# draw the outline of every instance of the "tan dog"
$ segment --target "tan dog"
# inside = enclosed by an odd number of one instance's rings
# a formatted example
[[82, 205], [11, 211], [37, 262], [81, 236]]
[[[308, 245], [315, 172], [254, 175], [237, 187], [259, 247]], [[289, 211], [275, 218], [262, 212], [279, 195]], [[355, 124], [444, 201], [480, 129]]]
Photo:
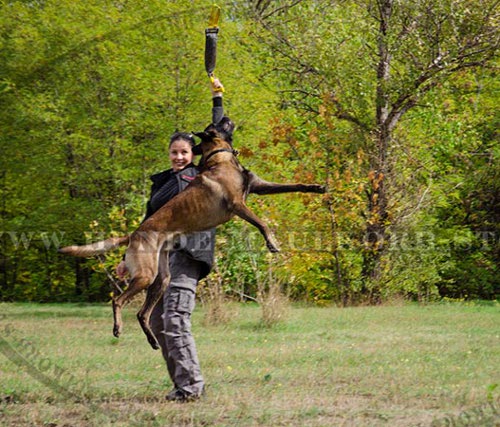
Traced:
[[197, 134], [203, 141], [195, 148], [203, 154], [201, 171], [187, 188], [167, 203], [141, 224], [137, 230], [128, 236], [114, 238], [84, 246], [70, 246], [59, 249], [61, 253], [83, 257], [100, 254], [122, 245], [128, 244], [125, 260], [131, 278], [130, 283], [125, 292], [113, 299], [114, 324], [113, 333], [117, 338], [122, 330], [121, 308], [136, 294], [147, 288], [146, 300], [137, 315], [140, 324], [154, 350], [160, 347], [150, 328], [149, 321], [152, 310], [163, 294], [169, 282], [169, 271], [163, 271], [165, 279], [160, 285], [151, 286], [160, 269], [168, 269], [168, 262], [158, 266], [159, 251], [166, 245], [171, 248], [178, 235], [210, 229], [226, 222], [236, 215], [256, 226], [265, 238], [267, 246], [271, 252], [279, 251], [277, 243], [268, 226], [257, 217], [244, 203], [248, 193], [267, 194], [290, 192], [303, 192], [324, 193], [324, 187], [317, 185], [295, 184], [278, 184], [265, 181], [242, 167], [236, 158], [230, 142], [234, 125], [226, 116], [217, 126], [211, 125], [203, 132]]

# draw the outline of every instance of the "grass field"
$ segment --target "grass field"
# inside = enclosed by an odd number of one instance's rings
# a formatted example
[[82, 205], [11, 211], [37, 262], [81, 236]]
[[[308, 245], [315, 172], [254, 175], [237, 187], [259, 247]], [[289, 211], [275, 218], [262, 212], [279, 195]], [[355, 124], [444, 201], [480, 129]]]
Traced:
[[202, 326], [203, 307], [195, 310], [193, 325], [203, 371], [208, 387], [206, 396], [200, 401], [186, 404], [168, 403], [162, 399], [171, 386], [160, 354], [149, 347], [135, 319], [135, 309], [125, 310], [125, 331], [119, 341], [111, 336], [112, 318], [110, 305], [8, 304], [0, 304], [0, 425], [5, 426], [381, 426], [455, 426], [463, 425], [499, 426], [500, 305], [402, 305], [349, 308], [320, 308], [299, 306], [291, 308], [286, 321], [270, 329], [260, 326], [260, 308], [254, 305], [233, 305], [234, 317], [230, 323], [222, 326]]

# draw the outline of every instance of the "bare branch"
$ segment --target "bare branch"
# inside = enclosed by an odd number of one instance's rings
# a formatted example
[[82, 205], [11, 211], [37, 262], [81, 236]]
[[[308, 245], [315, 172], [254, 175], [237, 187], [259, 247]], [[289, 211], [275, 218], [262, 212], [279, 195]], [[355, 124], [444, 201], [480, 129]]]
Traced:
[[348, 121], [356, 125], [366, 132], [371, 130], [363, 122], [353, 115], [345, 111], [340, 102], [334, 96], [330, 96], [330, 100], [335, 107], [334, 116], [339, 119]]
[[263, 20], [265, 20], [274, 15], [284, 10], [288, 10], [292, 8], [302, 2], [304, 0], [296, 0], [291, 3], [291, 4], [280, 7], [268, 13], [267, 15], [263, 16], [262, 17]]

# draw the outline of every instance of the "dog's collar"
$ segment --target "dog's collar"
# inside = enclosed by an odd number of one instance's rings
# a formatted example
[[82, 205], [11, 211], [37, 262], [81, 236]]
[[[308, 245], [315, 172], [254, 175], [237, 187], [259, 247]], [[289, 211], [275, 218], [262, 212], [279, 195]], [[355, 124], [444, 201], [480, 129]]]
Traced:
[[210, 158], [216, 154], [220, 153], [221, 152], [228, 152], [236, 156], [239, 154], [237, 150], [231, 149], [219, 149], [210, 153], [204, 160], [205, 163], [207, 163]]

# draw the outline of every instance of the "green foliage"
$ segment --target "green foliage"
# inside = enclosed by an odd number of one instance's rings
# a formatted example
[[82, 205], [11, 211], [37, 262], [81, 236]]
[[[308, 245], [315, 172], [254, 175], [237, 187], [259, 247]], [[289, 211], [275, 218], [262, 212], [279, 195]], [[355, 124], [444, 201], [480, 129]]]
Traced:
[[[478, 169], [489, 174], [497, 156], [492, 148], [498, 114], [492, 105], [498, 102], [495, 73], [483, 66], [495, 58], [498, 35], [494, 2], [477, 2], [468, 6], [447, 0], [438, 6], [426, 1], [408, 2], [344, 2], [340, 5], [304, 1], [293, 7], [276, 7], [275, 13], [269, 13], [270, 5], [254, 12], [268, 33], [264, 35], [280, 75], [285, 69], [289, 79], [283, 80], [283, 111], [280, 118], [281, 141], [290, 144], [304, 165], [314, 157], [313, 180], [326, 180], [330, 191], [325, 201], [330, 215], [312, 213], [317, 228], [330, 228], [327, 249], [331, 258], [317, 257], [307, 265], [308, 287], [341, 302], [354, 302], [365, 299], [376, 300], [396, 293], [421, 300], [449, 294], [450, 286], [471, 298], [481, 295], [496, 296], [496, 242], [491, 249], [478, 242], [458, 251], [456, 241], [465, 238], [477, 241], [476, 231], [464, 222], [464, 199], [475, 199], [463, 193], [469, 183], [487, 193], [490, 216], [497, 207], [491, 181], [478, 183]], [[420, 242], [411, 242], [402, 248], [398, 243], [403, 236], [423, 234], [435, 242], [431, 248]], [[474, 265], [483, 272], [473, 278], [462, 274], [462, 270], [475, 271]], [[388, 22], [380, 18], [385, 6], [392, 7]], [[491, 241], [498, 241], [498, 229], [490, 229]], [[377, 233], [376, 245], [369, 246], [372, 229]], [[450, 216], [450, 206], [455, 206], [456, 212]], [[384, 192], [375, 192], [383, 184]], [[303, 284], [298, 289], [307, 294]]]
[[[93, 261], [83, 262], [62, 258], [54, 253], [60, 243], [81, 243], [102, 237], [111, 231], [131, 232], [142, 216], [149, 189], [149, 174], [169, 167], [165, 154], [169, 135], [175, 130], [202, 129], [210, 119], [210, 98], [207, 79], [203, 67], [203, 29], [211, 6], [193, 8], [192, 2], [130, 2], [119, 4], [59, 2], [47, 1], [42, 5], [19, 2], [3, 3], [0, 26], [2, 48], [0, 78], [2, 116], [0, 120], [2, 220], [1, 227], [1, 297], [36, 300], [105, 299], [109, 289], [102, 268], [112, 269], [113, 256], [96, 274], [99, 264]], [[251, 67], [241, 67], [247, 48], [242, 48], [238, 57], [229, 55], [218, 66], [233, 71], [223, 80], [228, 88], [238, 88], [226, 105], [235, 122], [243, 123], [265, 96], [264, 89], [249, 102], [237, 94], [248, 92], [256, 83], [258, 76]], [[245, 31], [228, 20], [221, 33], [220, 46], [230, 53], [238, 41], [229, 35]], [[42, 233], [57, 234], [58, 241], [45, 246], [39, 242]], [[15, 242], [27, 233], [33, 233], [33, 239], [22, 248]], [[248, 127], [248, 136], [252, 138], [260, 127]], [[120, 224], [116, 220], [117, 211], [122, 218]]]
[[[489, 42], [499, 31], [492, 26], [490, 0], [469, 3], [416, 1], [396, 3], [389, 30], [382, 37], [372, 2], [303, 1], [299, 2], [223, 2], [217, 71], [225, 86], [225, 110], [237, 124], [234, 141], [243, 165], [268, 180], [325, 184], [329, 190], [325, 196], [292, 194], [269, 197], [248, 197], [251, 208], [272, 227], [283, 248], [274, 272], [291, 297], [320, 303], [359, 303], [371, 292], [382, 298], [398, 295], [423, 300], [444, 296], [452, 298], [498, 298], [499, 253], [498, 75], [489, 65], [497, 63]], [[149, 191], [149, 175], [169, 167], [165, 148], [172, 131], [203, 129], [210, 119], [210, 96], [203, 64], [204, 28], [211, 6], [183, 1], [74, 2], [49, 0], [42, 2], [1, 2], [0, 12], [0, 298], [6, 300], [64, 301], [69, 300], [108, 300], [108, 276], [122, 255], [117, 252], [103, 261], [67, 259], [56, 254], [58, 245], [98, 240], [112, 233], [119, 235], [132, 231], [141, 220]], [[394, 129], [387, 153], [387, 237], [380, 260], [380, 276], [373, 282], [366, 280], [367, 228], [374, 217], [369, 194], [374, 179], [373, 160], [377, 155], [377, 92], [382, 89], [393, 106], [405, 95], [415, 101]], [[224, 291], [255, 297], [267, 261], [263, 238], [250, 226], [237, 220], [219, 228], [217, 258]], [[391, 78], [383, 83], [377, 77], [377, 46], [383, 41], [392, 50]]]
[[[428, 253], [428, 262], [408, 262], [407, 268], [413, 272], [426, 268], [426, 272], [415, 276], [414, 284], [418, 287], [432, 285], [441, 296], [457, 298], [498, 298], [500, 290], [498, 283], [498, 184], [499, 180], [497, 135], [498, 115], [495, 105], [498, 84], [493, 73], [485, 70], [478, 74], [466, 72], [458, 75], [445, 86], [446, 92], [432, 98], [425, 108], [411, 114], [400, 137], [410, 141], [400, 153], [401, 161], [396, 166], [400, 177], [392, 183], [398, 190], [398, 199], [395, 208], [400, 220], [394, 227], [397, 235], [419, 231], [421, 235], [427, 235], [429, 242], [421, 243], [419, 252]], [[409, 188], [409, 179], [419, 184]], [[430, 280], [425, 279], [430, 273], [434, 279]], [[400, 249], [396, 243], [394, 254]]]

